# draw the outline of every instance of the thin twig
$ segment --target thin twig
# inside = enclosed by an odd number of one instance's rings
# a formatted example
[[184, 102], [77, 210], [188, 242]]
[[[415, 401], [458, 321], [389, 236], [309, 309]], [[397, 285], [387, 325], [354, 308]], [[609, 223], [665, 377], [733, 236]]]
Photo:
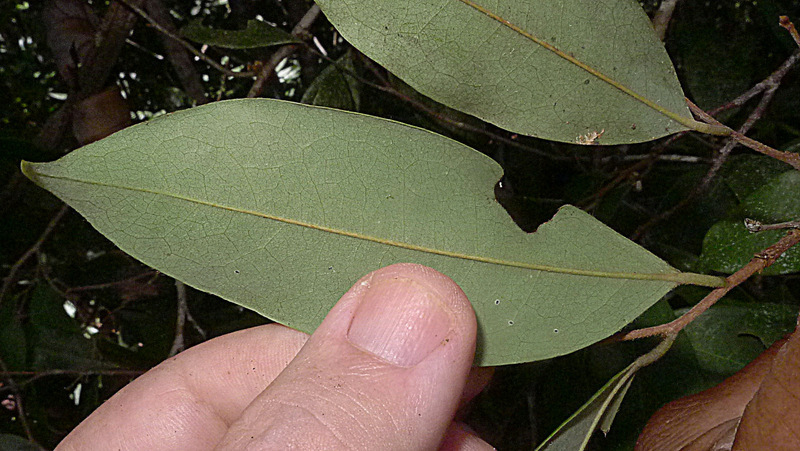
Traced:
[[[697, 192], [703, 192], [708, 188], [727, 159], [733, 149], [737, 143], [736, 139], [729, 139], [723, 147], [717, 152], [717, 156], [715, 157], [709, 170], [696, 188]], [[776, 83], [771, 85], [765, 90], [763, 95], [757, 106], [751, 113], [739, 129], [738, 132], [745, 135], [765, 113], [775, 94], [779, 85]]]
[[69, 206], [63, 205], [56, 215], [51, 220], [35, 243], [17, 260], [11, 268], [3, 283], [2, 289], [0, 291], [0, 303], [1, 305], [12, 284], [17, 281], [17, 274], [27, 261], [38, 252], [45, 241], [50, 235], [69, 209]]
[[183, 282], [176, 280], [175, 284], [177, 295], [177, 309], [176, 330], [174, 339], [168, 355], [170, 358], [185, 349], [184, 328], [188, 312], [187, 293], [186, 286]]
[[118, 0], [123, 4], [147, 21], [154, 28], [158, 31], [174, 40], [213, 68], [221, 72], [227, 76], [234, 77], [254, 77], [254, 73], [245, 71], [241, 72], [235, 72], [228, 69], [221, 65], [205, 54], [196, 49], [193, 45], [189, 43], [160, 24], [149, 15], [141, 8], [133, 4], [128, 0]]
[[[753, 98], [771, 87], [779, 85], [781, 80], [788, 72], [800, 59], [800, 51], [796, 51], [786, 60], [771, 74], [766, 78], [736, 98], [722, 105], [711, 110], [709, 114], [714, 116], [728, 110], [740, 107]], [[657, 155], [664, 151], [668, 146], [679, 138], [688, 134], [688, 130], [674, 135], [651, 152], [652, 158], [635, 164], [621, 171], [613, 180], [609, 182], [594, 194], [580, 203], [585, 205], [596, 202], [620, 183], [629, 178], [632, 174], [637, 173], [650, 166], [657, 160]]]
[[[736, 138], [731, 138], [726, 143], [717, 153], [709, 169], [701, 181], [695, 185], [688, 195], [675, 205], [669, 209], [664, 211], [653, 217], [640, 227], [632, 234], [631, 239], [635, 240], [642, 236], [646, 230], [650, 229], [654, 225], [662, 221], [671, 216], [688, 205], [697, 197], [707, 190], [732, 151], [739, 142]], [[764, 93], [757, 106], [749, 115], [737, 132], [742, 135], [748, 132], [763, 115], [766, 111], [779, 85], [776, 83], [768, 87]], [[702, 113], [706, 116], [711, 117], [704, 112]]]
[[763, 92], [770, 87], [780, 84], [780, 81], [797, 62], [800, 57], [800, 51], [796, 51], [791, 55], [771, 74], [766, 78], [748, 90], [729, 102], [713, 109], [708, 114], [715, 116], [724, 111], [734, 108], [740, 107], [753, 98]]
[[725, 127], [729, 130], [730, 134], [737, 142], [758, 152], [776, 159], [790, 165], [800, 171], [800, 154], [792, 152], [780, 151], [759, 142], [725, 126], [714, 118], [706, 113], [696, 105], [687, 99], [687, 101], [692, 112], [708, 123], [720, 126]]
[[798, 46], [800, 48], [800, 35], [794, 25], [787, 16], [780, 16], [779, 21], [779, 25], [787, 30], [790, 34]]
[[[280, 47], [273, 53], [268, 62], [263, 65], [256, 78], [247, 95], [248, 98], [254, 98], [259, 96], [263, 90], [265, 84], [274, 73], [275, 69], [282, 60], [288, 57], [293, 53], [297, 46], [296, 44], [289, 44]], [[320, 14], [320, 7], [315, 3], [300, 20], [293, 29], [291, 33], [293, 36], [301, 38], [308, 33], [308, 30]]]
[[730, 291], [753, 275], [772, 265], [784, 253], [800, 241], [800, 229], [791, 229], [780, 240], [762, 252], [754, 256], [751, 261], [735, 273], [726, 278], [727, 285], [713, 290], [702, 300], [683, 315], [671, 322], [657, 326], [620, 333], [608, 339], [610, 341], [622, 341], [650, 337], [658, 335], [667, 336], [676, 334], [689, 324], [701, 314], [706, 311]]
[[[710, 161], [708, 158], [690, 155], [670, 154], [657, 154], [653, 160], [666, 162], [687, 163], [701, 163]], [[637, 154], [635, 155], [626, 155], [622, 157], [612, 156], [604, 157], [599, 160], [602, 163], [607, 163], [611, 161], [635, 161], [646, 160], [652, 157], [650, 154]]]
[[0, 357], [0, 371], [5, 380], [14, 402], [14, 408], [16, 409], [19, 420], [28, 440], [31, 442], [36, 443], [34, 436], [30, 427], [24, 407], [23, 401], [19, 387], [10, 375], [8, 368], [4, 361]]
[[661, 41], [664, 40], [668, 26], [674, 11], [675, 7], [679, 0], [663, 0], [661, 3], [652, 20], [654, 30]]
[[688, 131], [683, 131], [671, 136], [658, 145], [646, 155], [646, 158], [618, 172], [614, 179], [607, 183], [590, 196], [584, 199], [577, 204], [584, 207], [581, 208], [589, 209], [593, 208], [595, 204], [610, 191], [624, 181], [634, 177], [640, 177], [643, 170], [652, 166], [659, 158], [662, 153], [673, 143], [690, 132]]
[[37, 380], [48, 377], [63, 376], [84, 376], [95, 375], [115, 377], [135, 377], [145, 373], [147, 370], [121, 370], [99, 369], [94, 370], [90, 369], [82, 370], [68, 370], [54, 369], [56, 370], [32, 371], [4, 371], [0, 372], [0, 377], [30, 377], [22, 382], [17, 383], [17, 387], [23, 387]]
[[[168, 35], [162, 34], [162, 43], [165, 51], [185, 92], [198, 105], [204, 104], [208, 102], [200, 77], [191, 58], [184, 45], [179, 42]], [[175, 34], [176, 30], [175, 26], [168, 10], [164, 5], [162, 0], [146, 0], [145, 5], [146, 9], [155, 21], [159, 22], [163, 28]]]
[[101, 290], [111, 288], [118, 285], [123, 285], [137, 280], [143, 278], [150, 277], [154, 277], [154, 278], [160, 274], [158, 271], [152, 270], [128, 278], [111, 282], [97, 284], [72, 287], [66, 289], [64, 294], [67, 294], [85, 291]]
[[771, 230], [778, 230], [795, 228], [800, 228], [800, 220], [797, 220], [785, 222], [770, 224], [764, 224], [759, 221], [748, 218], [745, 218], [744, 223], [746, 228], [749, 232], [754, 233]]

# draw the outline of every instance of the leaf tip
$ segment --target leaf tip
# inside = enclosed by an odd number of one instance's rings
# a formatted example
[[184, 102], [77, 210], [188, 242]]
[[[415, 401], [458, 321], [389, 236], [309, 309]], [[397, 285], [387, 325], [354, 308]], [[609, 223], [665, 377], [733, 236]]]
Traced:
[[20, 166], [21, 171], [26, 177], [32, 181], [36, 182], [37, 178], [37, 174], [35, 170], [36, 163], [33, 163], [28, 161], [22, 160]]

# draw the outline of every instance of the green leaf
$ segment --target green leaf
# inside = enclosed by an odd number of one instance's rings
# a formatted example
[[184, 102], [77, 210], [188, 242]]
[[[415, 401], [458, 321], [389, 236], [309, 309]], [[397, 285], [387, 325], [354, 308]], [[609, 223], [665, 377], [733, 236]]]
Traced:
[[[755, 255], [775, 243], [784, 235], [786, 231], [765, 231], [757, 233], [749, 233], [741, 220], [723, 220], [714, 225], [708, 232], [704, 241], [699, 267], [708, 270], [726, 273], [734, 273], [748, 263]], [[795, 246], [782, 255], [774, 264], [762, 271], [760, 275], [781, 275], [800, 271], [800, 249]]]
[[800, 219], [800, 171], [790, 170], [773, 179], [761, 188], [745, 198], [741, 205], [743, 213], [751, 218], [765, 223], [772, 222], [788, 221]]
[[733, 155], [723, 167], [721, 172], [721, 176], [725, 183], [734, 193], [740, 202], [774, 178], [786, 172], [787, 167], [786, 164], [774, 158], [761, 155], [747, 154]]
[[536, 451], [576, 450], [581, 451], [585, 450], [592, 435], [599, 427], [606, 434], [609, 430], [614, 418], [638, 368], [633, 363], [612, 378], [588, 401], [560, 426], [543, 442], [537, 447]]
[[455, 279], [470, 298], [480, 322], [477, 362], [487, 366], [544, 359], [572, 352], [616, 332], [680, 282], [719, 285], [721, 278], [680, 272], [575, 207], [565, 206], [533, 235], [520, 230], [493, 197], [493, 187], [502, 175], [499, 165], [486, 156], [459, 143], [424, 130], [369, 116], [273, 100], [252, 99], [220, 102], [161, 117], [127, 129], [71, 153], [51, 164], [23, 163], [23, 170], [29, 177], [70, 204], [119, 247], [145, 263], [199, 289], [219, 295], [291, 327], [311, 332], [345, 291], [366, 272], [395, 262], [415, 262], [433, 267]]
[[201, 18], [192, 21], [180, 30], [181, 36], [192, 41], [218, 47], [236, 49], [247, 49], [297, 43], [301, 43], [302, 41], [283, 30], [259, 20], [248, 20], [245, 30], [221, 30], [202, 25]]
[[302, 97], [302, 102], [307, 104], [356, 111], [360, 109], [360, 85], [351, 74], [355, 69], [350, 51], [334, 64], [329, 65], [316, 77]]
[[727, 300], [714, 306], [696, 319], [684, 329], [691, 341], [701, 368], [714, 373], [728, 375], [734, 374], [757, 357], [774, 342], [792, 331], [796, 324], [797, 310], [795, 306], [770, 303], [740, 302]]
[[[749, 233], [743, 223], [744, 218], [750, 218], [765, 223], [789, 221], [800, 218], [800, 172], [791, 170], [776, 177], [760, 188], [745, 197], [732, 218], [721, 221], [712, 226], [705, 237], [699, 265], [705, 269], [729, 273], [733, 273], [750, 261], [754, 254], [762, 251], [779, 240], [786, 232], [780, 230]], [[779, 275], [800, 271], [800, 248], [795, 246], [782, 255], [774, 264], [763, 271], [762, 275]]]
[[647, 141], [697, 126], [685, 104], [683, 94], [666, 51], [655, 35], [648, 19], [636, 2], [629, 0], [590, 2], [580, 0], [544, 1], [514, 0], [489, 1], [483, 0], [431, 0], [404, 2], [389, 2], [381, 0], [316, 0], [329, 20], [350, 43], [426, 96], [511, 131], [557, 141], [573, 142], [590, 133], [604, 131], [599, 143], [616, 144]]

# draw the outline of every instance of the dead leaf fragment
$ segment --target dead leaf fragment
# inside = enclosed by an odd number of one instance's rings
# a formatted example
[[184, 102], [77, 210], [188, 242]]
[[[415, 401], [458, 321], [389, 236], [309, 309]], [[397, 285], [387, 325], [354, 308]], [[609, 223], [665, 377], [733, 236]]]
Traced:
[[605, 130], [604, 128], [598, 132], [593, 130], [585, 135], [581, 135], [576, 138], [575, 143], [583, 145], [594, 145], [599, 144], [598, 139], [604, 134]]
[[[785, 341], [781, 339], [740, 371], [716, 386], [702, 392], [673, 401], [665, 405], [651, 417], [638, 439], [635, 450], [640, 451], [656, 450], [660, 451], [681, 450], [685, 451], [730, 450], [733, 437], [742, 414], [770, 370], [773, 359]], [[747, 449], [775, 449], [774, 448], [756, 448]]]
[[758, 390], [747, 406], [737, 432], [733, 450], [800, 450], [800, 334], [794, 333], [773, 359], [770, 371], [762, 381]]
[[130, 125], [132, 121], [129, 107], [120, 90], [117, 86], [114, 85], [77, 103], [73, 112], [73, 133], [80, 144], [84, 145], [104, 138]]

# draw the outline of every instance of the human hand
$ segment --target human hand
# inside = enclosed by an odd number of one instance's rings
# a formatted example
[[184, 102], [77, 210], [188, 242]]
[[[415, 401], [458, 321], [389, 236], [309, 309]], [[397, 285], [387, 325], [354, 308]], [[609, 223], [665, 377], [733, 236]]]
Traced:
[[487, 369], [471, 369], [475, 349], [476, 323], [473, 309], [462, 291], [451, 279], [429, 268], [410, 264], [398, 264], [377, 270], [362, 278], [342, 297], [312, 336], [275, 324], [240, 331], [210, 340], [163, 362], [123, 388], [85, 420], [58, 446], [57, 450], [101, 450], [320, 449], [420, 449], [476, 450], [492, 448], [463, 425], [453, 421], [457, 408], [480, 391], [492, 373]]

